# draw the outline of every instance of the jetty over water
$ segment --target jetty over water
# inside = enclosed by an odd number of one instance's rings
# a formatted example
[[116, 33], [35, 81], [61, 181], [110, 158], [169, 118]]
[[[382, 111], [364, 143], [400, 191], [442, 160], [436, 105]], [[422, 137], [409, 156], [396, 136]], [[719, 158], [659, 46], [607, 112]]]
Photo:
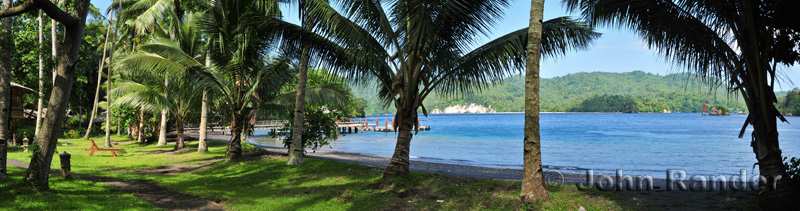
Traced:
[[[366, 131], [377, 132], [396, 132], [393, 126], [394, 124], [394, 118], [376, 118], [372, 119], [366, 118], [351, 118], [346, 121], [337, 121], [338, 128], [340, 133], [357, 133]], [[289, 120], [264, 120], [258, 121], [254, 124], [254, 130], [269, 130], [274, 132], [285, 127]], [[211, 126], [206, 129], [213, 131], [228, 131], [231, 129], [226, 126]], [[419, 131], [429, 131], [431, 127], [419, 124]], [[187, 127], [184, 131], [199, 131], [199, 127]]]

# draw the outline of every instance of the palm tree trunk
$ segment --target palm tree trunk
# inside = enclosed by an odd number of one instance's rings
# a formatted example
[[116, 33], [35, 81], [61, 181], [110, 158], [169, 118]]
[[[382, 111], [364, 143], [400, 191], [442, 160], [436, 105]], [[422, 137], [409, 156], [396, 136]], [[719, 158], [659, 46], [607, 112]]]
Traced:
[[543, 0], [531, 0], [531, 7], [529, 23], [526, 62], [525, 105], [524, 144], [524, 168], [521, 193], [522, 199], [527, 202], [533, 202], [548, 199], [549, 195], [545, 187], [543, 176], [541, 154], [541, 146], [539, 118], [539, 71], [540, 73], [539, 65], [541, 54], [541, 42], [543, 10]]
[[[198, 151], [198, 153], [208, 152], [208, 147], [206, 137], [207, 139], [207, 115], [208, 111], [207, 104], [208, 100], [207, 91], [205, 90], [204, 89], [202, 97], [201, 112], [201, 119], [199, 127]], [[207, 61], [207, 67], [208, 65], [208, 59]]]
[[[54, 64], [58, 62], [57, 51], [58, 53], [57, 42], [57, 24], [59, 24], [55, 21], [57, 20], [51, 19], [51, 48], [51, 53]], [[53, 86], [55, 86], [55, 84], [57, 73], [57, 71], [54, 67], [53, 72], [53, 76], [52, 80], [53, 82]], [[54, 2], [59, 2], [56, 0], [54, 0]]]
[[[0, 179], [7, 179], [6, 161], [8, 141], [11, 137], [9, 133], [10, 114], [11, 104], [11, 93], [10, 74], [12, 70], [12, 57], [11, 53], [14, 52], [14, 46], [11, 37], [11, 26], [13, 19], [12, 17], [2, 18], [2, 24], [3, 26], [0, 32], [0, 41], [4, 42], [2, 49], [0, 49]], [[3, 0], [3, 9], [9, 9], [12, 3], [11, 0]]]
[[176, 119], [177, 132], [176, 149], [183, 149], [185, 148], [184, 137], [183, 139], [184, 131], [184, 117], [180, 117]]
[[[759, 192], [758, 203], [761, 208], [765, 210], [781, 210], [790, 207], [796, 207], [800, 206], [797, 200], [798, 194], [796, 187], [790, 180], [786, 172], [786, 167], [783, 162], [781, 152], [779, 145], [779, 135], [777, 129], [777, 122], [776, 118], [778, 110], [766, 106], [757, 102], [768, 101], [770, 100], [759, 100], [759, 98], [765, 98], [769, 95], [773, 95], [771, 86], [763, 86], [760, 93], [756, 94], [757, 90], [750, 93], [752, 103], [747, 104], [751, 115], [758, 115], [752, 122], [753, 128], [751, 145], [758, 161], [760, 174], [768, 179], [766, 191]], [[759, 115], [765, 112], [767, 115]], [[776, 181], [777, 176], [781, 178]]]
[[[399, 123], [398, 128], [398, 132], [395, 150], [389, 164], [385, 170], [382, 176], [383, 179], [388, 179], [407, 176], [409, 173], [409, 166], [410, 144], [412, 137], [412, 132], [414, 124], [417, 120], [417, 109], [410, 106], [403, 108], [398, 108], [396, 118], [397, 123]], [[403, 104], [402, 102], [397, 104]]]
[[38, 137], [39, 130], [41, 126], [42, 119], [41, 115], [43, 108], [43, 100], [44, 84], [43, 80], [44, 74], [44, 65], [42, 52], [44, 52], [43, 43], [43, 29], [44, 31], [43, 22], [43, 17], [42, 12], [43, 11], [39, 10], [38, 18], [38, 30], [39, 42], [38, 40], [39, 48], [39, 73], [38, 71], [39, 84], [37, 104], [37, 108], [35, 130], [34, 135]]
[[[161, 117], [159, 131], [159, 137], [157, 146], [161, 146], [166, 145], [166, 140], [168, 113], [166, 109], [161, 110]], [[167, 91], [169, 83], [168, 77], [165, 77], [165, 80], [164, 85], [165, 83], [164, 95], [165, 99], [169, 97], [168, 96], [166, 89]]]
[[[120, 25], [120, 12], [117, 12], [117, 18], [115, 26], [114, 33], [112, 38], [113, 42], [112, 41], [111, 51], [109, 54], [109, 65], [107, 77], [107, 108], [106, 122], [105, 139], [105, 147], [111, 147], [110, 131], [111, 123], [110, 118], [111, 120], [112, 112], [111, 108], [112, 102], [112, 96], [110, 95], [111, 85], [113, 81], [112, 79], [113, 61], [113, 57], [116, 43], [117, 39], [117, 35]], [[118, 1], [118, 8], [122, 8], [122, 1]]]
[[79, 51], [85, 26], [87, 12], [89, 7], [89, 0], [74, 1], [74, 6], [71, 17], [78, 18], [74, 24], [65, 25], [65, 38], [62, 46], [63, 50], [62, 55], [58, 57], [59, 61], [56, 69], [58, 75], [49, 100], [50, 106], [39, 134], [37, 137], [39, 150], [34, 153], [29, 166], [26, 178], [40, 190], [44, 190], [49, 189], [48, 180], [49, 172], [52, 161], [52, 157], [56, 147], [58, 136], [57, 134], [61, 134], [61, 129], [60, 125], [65, 117], [66, 108], [69, 101], [69, 97], [74, 80], [75, 70], [79, 60]]
[[144, 120], [144, 110], [142, 109], [140, 109], [140, 120], [138, 125], [137, 136], [137, 140], [139, 143], [143, 143], [145, 142], [143, 139]]
[[226, 158], [234, 159], [238, 158], [242, 155], [241, 142], [241, 134], [243, 130], [243, 125], [239, 122], [245, 122], [242, 120], [244, 111], [239, 110], [239, 111], [234, 112], [231, 122], [231, 137], [226, 154]]
[[303, 164], [303, 152], [304, 154], [302, 132], [305, 121], [304, 114], [304, 108], [307, 79], [307, 68], [309, 57], [309, 51], [308, 46], [303, 46], [298, 72], [298, 84], [297, 91], [294, 114], [294, 118], [292, 130], [292, 140], [289, 148], [287, 165], [294, 166], [298, 166]]
[[[98, 75], [97, 86], [94, 101], [93, 108], [90, 116], [88, 125], [87, 130], [84, 136], [84, 139], [88, 139], [91, 132], [92, 131], [93, 121], [96, 115], [98, 106], [97, 105], [99, 101], [99, 94], [102, 84], [101, 85], [102, 79], [102, 71], [104, 67], [104, 63], [106, 56], [108, 40], [111, 30], [111, 25], [109, 21], [107, 28], [107, 32], [103, 48], [103, 54], [101, 58], [99, 67], [98, 71]], [[111, 12], [113, 13], [113, 9]]]
[[[208, 101], [207, 90], [204, 89], [202, 94], [201, 111], [201, 118], [199, 128], [198, 153], [208, 152], [207, 137], [207, 130], [208, 122], [207, 124], [208, 116], [207, 118], [208, 113], [208, 109], [207, 105]], [[210, 68], [211, 66], [210, 50], [207, 50], [206, 53], [205, 63], [205, 67]], [[210, 40], [207, 41], [207, 46], [210, 46]]]

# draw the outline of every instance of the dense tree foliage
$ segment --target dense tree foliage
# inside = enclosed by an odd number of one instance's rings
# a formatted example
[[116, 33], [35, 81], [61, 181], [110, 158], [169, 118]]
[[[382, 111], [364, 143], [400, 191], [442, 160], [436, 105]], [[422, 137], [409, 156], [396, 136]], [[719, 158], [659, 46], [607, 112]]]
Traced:
[[777, 108], [785, 115], [791, 115], [796, 116], [800, 115], [800, 89], [796, 88], [784, 94], [786, 95], [778, 99], [778, 103]]

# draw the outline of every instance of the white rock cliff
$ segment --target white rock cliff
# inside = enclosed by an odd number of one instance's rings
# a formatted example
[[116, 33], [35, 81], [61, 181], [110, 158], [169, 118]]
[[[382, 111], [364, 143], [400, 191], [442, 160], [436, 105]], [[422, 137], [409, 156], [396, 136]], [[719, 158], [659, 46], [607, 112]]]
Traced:
[[448, 114], [471, 113], [493, 113], [497, 112], [490, 106], [488, 107], [481, 105], [473, 103], [468, 104], [470, 105], [460, 105], [450, 106], [446, 107], [443, 111], [437, 108], [437, 109], [432, 109], [431, 114]]

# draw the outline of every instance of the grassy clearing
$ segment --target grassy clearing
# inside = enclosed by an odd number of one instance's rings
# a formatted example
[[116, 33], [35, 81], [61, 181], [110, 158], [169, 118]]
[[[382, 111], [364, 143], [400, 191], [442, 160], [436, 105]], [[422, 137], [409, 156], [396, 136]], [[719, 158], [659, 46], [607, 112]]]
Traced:
[[[188, 143], [186, 150], [173, 151], [175, 146], [140, 145], [134, 142], [123, 142], [113, 148], [124, 148], [125, 152], [115, 158], [108, 152], [96, 152], [94, 156], [88, 156], [89, 152], [84, 150], [92, 145], [87, 139], [62, 139], [59, 144], [59, 151], [72, 153], [73, 172], [124, 179], [141, 179], [154, 181], [162, 186], [216, 201], [233, 210], [345, 210], [526, 210], [576, 210], [582, 206], [589, 210], [620, 210], [630, 208], [619, 197], [610, 192], [588, 191], [578, 191], [573, 185], [551, 190], [551, 198], [548, 202], [531, 204], [519, 202], [520, 182], [473, 179], [414, 172], [407, 178], [390, 181], [380, 181], [381, 169], [359, 165], [326, 160], [306, 158], [304, 166], [290, 167], [285, 165], [286, 160], [284, 156], [267, 155], [256, 157], [249, 156], [237, 161], [227, 161], [219, 158], [225, 155], [226, 143], [211, 142], [209, 153], [196, 153], [197, 142]], [[164, 166], [197, 164], [203, 162], [214, 162], [208, 167], [183, 173], [169, 172], [159, 172]], [[13, 147], [8, 158], [25, 161], [29, 160], [29, 153], [23, 153], [19, 147]], [[115, 193], [111, 188], [94, 185], [90, 191]], [[134, 208], [149, 209], [150, 204], [132, 203], [110, 205], [120, 206], [133, 204]], [[66, 182], [58, 178], [52, 178], [53, 187]], [[55, 192], [64, 197], [72, 197], [73, 192]], [[59, 157], [53, 159], [53, 169], [59, 168]], [[49, 205], [50, 197], [41, 197], [47, 201]], [[115, 137], [115, 139], [127, 139], [127, 137]], [[150, 174], [138, 174], [146, 171]]]
[[51, 177], [50, 182], [51, 191], [38, 192], [23, 183], [23, 178], [27, 170], [10, 166], [8, 170], [10, 177], [7, 181], [0, 182], [0, 210], [112, 210], [160, 210], [152, 204], [145, 202], [130, 194], [118, 191], [112, 187], [105, 184], [76, 179], [63, 179], [60, 177]]
[[251, 210], [268, 208], [278, 210], [444, 210], [576, 210], [581, 206], [589, 210], [619, 210], [624, 209], [609, 198], [611, 193], [594, 191], [583, 192], [576, 190], [574, 186], [566, 186], [560, 190], [552, 192], [552, 199], [544, 203], [530, 204], [520, 202], [519, 197], [520, 182], [499, 181], [463, 178], [423, 173], [414, 173], [408, 178], [391, 181], [380, 181], [381, 169], [354, 164], [307, 158], [304, 165], [300, 167], [289, 167], [285, 165], [286, 159], [278, 156], [268, 156], [268, 158], [252, 158], [246, 161], [218, 163], [203, 170], [163, 177], [158, 181], [163, 186], [189, 193], [220, 202], [231, 209]]

